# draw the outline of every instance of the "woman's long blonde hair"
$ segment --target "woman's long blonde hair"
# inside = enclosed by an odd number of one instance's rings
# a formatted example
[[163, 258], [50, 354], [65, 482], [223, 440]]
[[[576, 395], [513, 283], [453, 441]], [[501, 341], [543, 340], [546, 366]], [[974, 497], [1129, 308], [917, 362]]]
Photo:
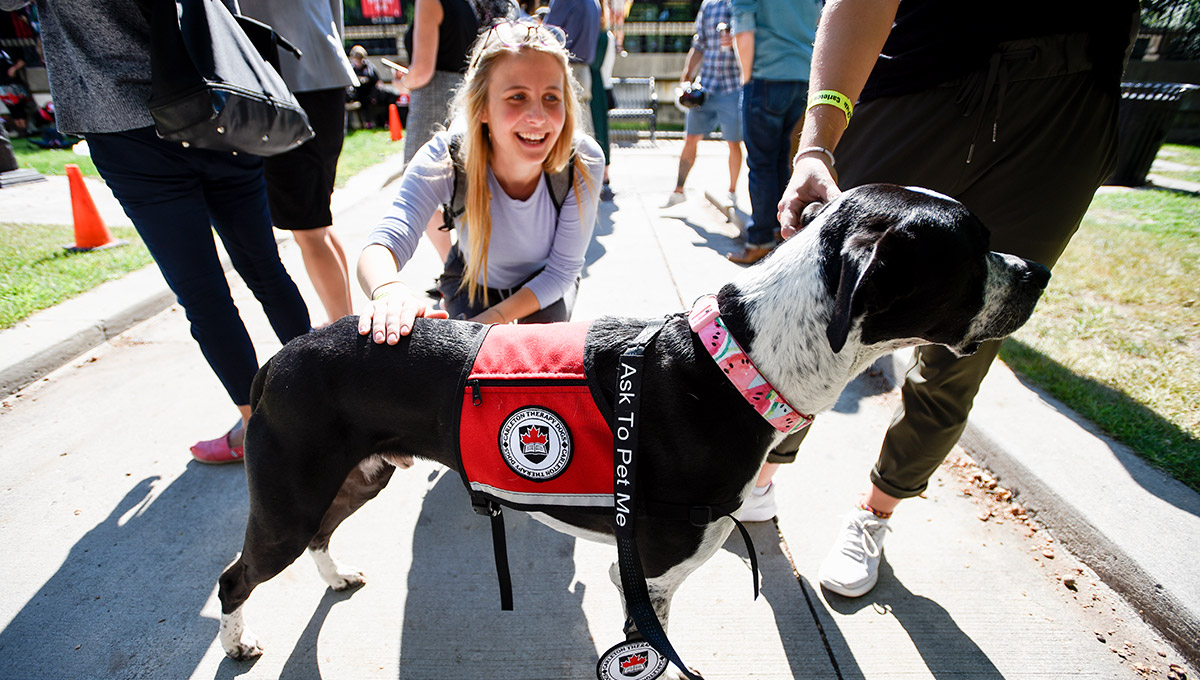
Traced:
[[582, 110], [578, 93], [580, 88], [569, 67], [567, 50], [551, 36], [548, 30], [532, 22], [513, 22], [531, 37], [513, 48], [492, 34], [498, 29], [494, 27], [481, 34], [472, 47], [470, 65], [452, 103], [453, 118], [466, 124], [459, 151], [467, 183], [465, 210], [462, 218], [469, 226], [468, 235], [469, 253], [460, 289], [467, 288], [469, 304], [474, 305], [477, 292], [483, 288], [484, 304], [488, 305], [487, 286], [487, 264], [491, 227], [490, 207], [491, 195], [487, 175], [492, 159], [493, 150], [487, 127], [481, 120], [488, 103], [488, 87], [495, 70], [503, 57], [516, 54], [521, 50], [530, 50], [552, 55], [561, 66], [564, 82], [563, 98], [565, 112], [563, 128], [543, 164], [544, 172], [551, 174], [560, 173], [573, 158], [575, 167], [573, 186], [579, 205], [582, 185], [592, 189], [586, 175], [584, 161], [576, 151], [574, 135]]

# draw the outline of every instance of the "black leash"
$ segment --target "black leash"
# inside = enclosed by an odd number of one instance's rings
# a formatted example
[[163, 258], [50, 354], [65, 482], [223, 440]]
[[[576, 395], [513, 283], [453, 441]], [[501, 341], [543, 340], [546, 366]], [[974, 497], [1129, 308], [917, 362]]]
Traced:
[[727, 517], [732, 520], [739, 531], [747, 548], [753, 582], [753, 599], [757, 599], [760, 593], [759, 584], [759, 569], [756, 550], [748, 531], [734, 514], [741, 506], [741, 502], [737, 500], [720, 505], [703, 505], [693, 506], [647, 501], [641, 503], [647, 515], [657, 518], [687, 521], [694, 526], [703, 527], [723, 517]]
[[690, 671], [671, 645], [651, 603], [640, 557], [635, 540], [637, 450], [644, 350], [661, 328], [665, 320], [660, 318], [647, 325], [621, 357], [617, 373], [617, 385], [614, 412], [614, 475], [615, 529], [619, 568], [627, 612], [645, 641], [682, 671], [689, 680], [702, 680], [701, 676]]

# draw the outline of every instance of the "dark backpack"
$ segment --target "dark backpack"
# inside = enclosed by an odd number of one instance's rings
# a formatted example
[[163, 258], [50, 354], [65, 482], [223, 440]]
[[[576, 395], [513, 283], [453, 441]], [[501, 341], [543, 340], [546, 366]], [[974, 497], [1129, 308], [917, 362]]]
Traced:
[[[464, 212], [467, 186], [465, 167], [460, 154], [462, 138], [460, 134], [451, 135], [449, 147], [453, 166], [453, 188], [451, 202], [442, 205], [444, 222], [438, 229], [442, 231], [451, 231], [454, 227], [454, 220]], [[573, 152], [566, 167], [557, 173], [552, 174], [544, 171], [551, 199], [555, 209], [556, 218], [560, 216], [563, 202], [573, 185], [575, 156]]]

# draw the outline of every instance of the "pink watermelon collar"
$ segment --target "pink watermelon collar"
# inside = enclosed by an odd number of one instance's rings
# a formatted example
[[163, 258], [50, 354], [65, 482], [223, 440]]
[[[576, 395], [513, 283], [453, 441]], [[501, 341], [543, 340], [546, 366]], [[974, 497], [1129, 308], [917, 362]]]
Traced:
[[734, 386], [754, 409], [776, 429], [786, 434], [797, 432], [810, 424], [814, 416], [803, 414], [792, 408], [761, 374], [750, 358], [738, 344], [721, 319], [716, 296], [706, 295], [697, 300], [688, 316], [689, 325], [698, 336], [705, 348]]

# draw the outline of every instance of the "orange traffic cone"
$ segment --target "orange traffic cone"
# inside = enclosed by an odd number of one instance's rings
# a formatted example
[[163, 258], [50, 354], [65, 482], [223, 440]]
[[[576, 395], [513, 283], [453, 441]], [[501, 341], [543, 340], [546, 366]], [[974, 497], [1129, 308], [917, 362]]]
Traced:
[[389, 128], [391, 141], [398, 141], [403, 139], [404, 133], [402, 124], [399, 117], [398, 109], [396, 104], [389, 105]]
[[66, 164], [65, 169], [68, 177], [72, 203], [75, 239], [75, 244], [65, 248], [78, 252], [124, 245], [126, 241], [119, 241], [114, 238], [104, 223], [85, 184], [77, 164]]

